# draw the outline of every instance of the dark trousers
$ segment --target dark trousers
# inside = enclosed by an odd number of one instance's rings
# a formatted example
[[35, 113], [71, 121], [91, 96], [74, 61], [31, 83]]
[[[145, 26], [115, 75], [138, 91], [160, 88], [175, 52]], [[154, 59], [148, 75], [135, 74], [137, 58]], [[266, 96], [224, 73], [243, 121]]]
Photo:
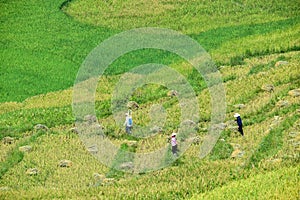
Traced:
[[177, 145], [173, 146], [172, 147], [172, 152], [173, 154], [177, 154]]
[[126, 130], [125, 128], [126, 133], [130, 134], [132, 130], [132, 127], [130, 126], [126, 126]]
[[241, 125], [240, 127], [239, 125], [238, 130], [242, 136], [244, 136], [243, 129]]

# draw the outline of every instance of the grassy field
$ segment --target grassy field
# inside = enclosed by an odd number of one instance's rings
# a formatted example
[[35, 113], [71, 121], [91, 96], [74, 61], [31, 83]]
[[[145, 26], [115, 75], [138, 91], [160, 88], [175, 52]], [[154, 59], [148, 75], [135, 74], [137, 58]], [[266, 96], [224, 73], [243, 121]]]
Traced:
[[[89, 52], [103, 40], [121, 31], [142, 26], [163, 27], [173, 29], [189, 35], [198, 41], [212, 56], [215, 62], [220, 64], [240, 64], [244, 58], [257, 55], [294, 50], [299, 50], [299, 1], [280, 1], [275, 3], [271, 1], [254, 1], [246, 2], [230, 1], [226, 2], [220, 1], [209, 2], [195, 1], [191, 2], [183, 1], [153, 1], [124, 1], [123, 3], [115, 1], [96, 1], [92, 3], [84, 1], [76, 1], [63, 6], [64, 1], [56, 0], [48, 3], [40, 1], [1, 1], [1, 8], [1, 67], [1, 80], [0, 85], [1, 91], [0, 102], [16, 101], [20, 102], [31, 96], [69, 88], [73, 85], [76, 74], [82, 62]], [[112, 67], [122, 65], [125, 70], [138, 64], [150, 62], [154, 60], [160, 63], [172, 64], [174, 58], [157, 51], [150, 53], [141, 51], [132, 53], [116, 61]], [[153, 5], [154, 11], [148, 9], [149, 4]], [[111, 74], [116, 72], [112, 69]]]
[[[112, 0], [102, 1], [69, 1], [55, 0], [50, 2], [38, 1], [4, 1], [0, 2], [1, 19], [0, 32], [1, 47], [0, 98], [0, 199], [298, 199], [300, 183], [299, 169], [300, 155], [300, 96], [291, 96], [291, 90], [300, 89], [300, 22], [300, 1], [188, 1], [184, 0], [176, 1], [167, 0], [159, 1], [116, 1]], [[203, 159], [199, 159], [199, 151], [208, 128], [211, 114], [211, 102], [209, 90], [199, 73], [180, 57], [171, 53], [159, 50], [145, 49], [131, 52], [122, 56], [112, 63], [98, 82], [95, 98], [95, 104], [97, 120], [103, 128], [104, 133], [119, 149], [116, 162], [122, 160], [122, 150], [135, 153], [148, 153], [167, 146], [167, 137], [178, 128], [181, 107], [177, 98], [168, 96], [168, 89], [154, 83], [138, 88], [130, 98], [139, 104], [139, 109], [133, 111], [134, 123], [141, 126], [147, 125], [154, 105], [161, 105], [166, 115], [165, 122], [160, 133], [146, 138], [138, 138], [126, 135], [124, 130], [115, 121], [111, 104], [111, 99], [116, 85], [124, 73], [138, 65], [150, 63], [162, 63], [178, 71], [191, 85], [196, 94], [201, 115], [196, 124], [196, 135], [199, 141], [191, 145], [185, 153], [169, 166], [152, 172], [130, 173], [119, 171], [102, 164], [89, 152], [78, 135], [71, 129], [76, 125], [72, 110], [73, 87], [77, 72], [88, 53], [101, 42], [110, 37], [125, 30], [144, 26], [170, 28], [186, 34], [195, 40], [209, 52], [221, 73], [226, 94], [226, 126], [211, 153]], [[234, 112], [239, 112], [243, 118], [245, 136], [241, 137], [236, 130], [233, 116]], [[65, 159], [72, 161], [72, 167], [59, 167], [58, 163]], [[275, 88], [270, 93], [261, 88], [267, 84], [272, 84]], [[26, 174], [27, 169], [37, 168], [38, 173], [34, 175]], [[34, 128], [39, 123], [47, 126], [48, 130], [38, 130]], [[24, 152], [19, 148], [28, 145], [32, 148], [30, 152]], [[5, 137], [11, 137], [15, 140], [10, 144], [4, 143]]]

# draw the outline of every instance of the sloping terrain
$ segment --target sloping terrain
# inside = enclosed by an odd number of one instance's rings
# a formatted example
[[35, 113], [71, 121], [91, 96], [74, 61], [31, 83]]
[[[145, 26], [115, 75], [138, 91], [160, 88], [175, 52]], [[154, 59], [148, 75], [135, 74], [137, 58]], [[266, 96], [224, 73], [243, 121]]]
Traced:
[[[299, 11], [300, 5], [298, 1], [211, 1], [117, 1], [65, 1], [57, 0], [49, 2], [28, 0], [24, 1], [0, 1], [1, 19], [0, 32], [1, 52], [0, 93], [0, 199], [223, 199], [299, 199], [300, 177], [299, 159], [300, 153], [300, 92]], [[124, 168], [133, 173], [116, 170], [105, 165], [93, 156], [97, 148], [85, 146], [78, 133], [73, 112], [73, 85], [77, 72], [88, 53], [102, 41], [117, 33], [141, 26], [155, 26], [174, 29], [188, 35], [204, 47], [212, 57], [221, 73], [226, 95], [226, 119], [218, 127], [222, 132], [209, 155], [200, 160], [199, 151], [208, 132], [211, 113], [211, 98], [207, 85], [199, 73], [180, 57], [164, 51], [145, 49], [129, 53], [118, 58], [98, 81], [95, 97], [96, 119], [90, 116], [84, 120], [93, 122], [86, 127], [91, 129], [95, 119], [100, 125], [101, 133], [119, 148], [112, 165], [124, 164]], [[177, 71], [188, 81], [194, 91], [199, 104], [200, 118], [191, 122], [195, 127], [196, 133], [188, 150], [169, 165], [154, 171], [134, 173], [134, 164], [130, 162], [124, 163], [126, 152], [145, 154], [164, 147], [170, 152], [169, 135], [179, 127], [182, 105], [190, 102], [179, 102], [179, 96], [168, 88], [157, 84], [148, 84], [138, 88], [132, 93], [130, 100], [138, 104], [138, 108], [131, 108], [135, 126], [148, 126], [158, 110], [158, 120], [151, 124], [152, 137], [141, 138], [127, 135], [123, 126], [117, 123], [111, 106], [117, 84], [133, 67], [149, 63], [162, 63]], [[233, 115], [237, 112], [241, 114], [245, 136], [239, 135]], [[179, 150], [183, 143], [179, 138]], [[166, 120], [161, 125], [160, 119]]]
[[[200, 193], [204, 193], [203, 197], [218, 198], [234, 198], [238, 199], [242, 196], [247, 195], [252, 198], [259, 198], [264, 191], [285, 191], [266, 194], [263, 199], [273, 198], [288, 199], [296, 198], [298, 194], [295, 190], [299, 184], [299, 131], [300, 127], [299, 112], [300, 97], [291, 92], [299, 87], [299, 51], [290, 53], [270, 55], [246, 60], [246, 64], [238, 66], [223, 66], [220, 70], [225, 81], [228, 76], [235, 77], [225, 82], [227, 104], [228, 104], [226, 123], [228, 125], [223, 131], [216, 145], [210, 155], [202, 160], [198, 157], [201, 139], [206, 133], [207, 122], [200, 120], [198, 124], [199, 128], [197, 134], [200, 139], [200, 143], [193, 144], [186, 153], [170, 166], [157, 171], [140, 174], [123, 173], [109, 169], [91, 155], [81, 141], [77, 134], [71, 131], [74, 124], [62, 121], [53, 126], [48, 130], [31, 130], [15, 133], [12, 144], [1, 144], [1, 196], [9, 199], [15, 196], [21, 198], [70, 198], [99, 196], [105, 198], [151, 198], [155, 197], [168, 198], [188, 198]], [[176, 114], [176, 103], [172, 97], [168, 97], [167, 92], [156, 100], [140, 104], [140, 108], [132, 112], [136, 124], [142, 124], [148, 116], [151, 103], [159, 101], [171, 115], [170, 120], [160, 133], [150, 138], [142, 139], [128, 138], [124, 130], [114, 124], [111, 115], [97, 117], [104, 129], [106, 134], [116, 145], [123, 146], [131, 145], [132, 141], [136, 141], [134, 148], [136, 152], [150, 152], [166, 144], [166, 139], [172, 129], [172, 115]], [[65, 110], [71, 103], [71, 92], [66, 91], [51, 93], [31, 98], [19, 104], [11, 105], [11, 111], [7, 111], [1, 115], [1, 121], [2, 127], [9, 119], [12, 128], [20, 127], [18, 123], [21, 116], [25, 118], [32, 116], [36, 121], [43, 120], [44, 116], [34, 116], [37, 110], [43, 111], [48, 110], [48, 119], [55, 118], [59, 120], [61, 116], [68, 117], [69, 113]], [[232, 122], [234, 112], [238, 112], [243, 116], [245, 136], [241, 137], [236, 131]], [[210, 98], [204, 89], [198, 96], [200, 102], [205, 102], [200, 107], [202, 116], [208, 115], [205, 100]], [[72, 161], [72, 166], [64, 168], [58, 166], [59, 162], [64, 159]], [[21, 153], [18, 148], [27, 144], [33, 148], [27, 153]], [[274, 91], [269, 92], [262, 89], [265, 84], [270, 84], [274, 85]], [[35, 175], [27, 175], [26, 170], [36, 168], [39, 172]], [[265, 183], [261, 185], [256, 184], [255, 189], [251, 190], [254, 181]], [[141, 88], [141, 93], [145, 92], [148, 88]], [[106, 85], [101, 85], [104, 81], [99, 83], [99, 88]], [[222, 185], [227, 192], [223, 194]], [[99, 102], [107, 101], [99, 98]], [[62, 99], [55, 103], [54, 99]], [[235, 197], [236, 190], [239, 191]], [[111, 80], [114, 78], [106, 77]]]

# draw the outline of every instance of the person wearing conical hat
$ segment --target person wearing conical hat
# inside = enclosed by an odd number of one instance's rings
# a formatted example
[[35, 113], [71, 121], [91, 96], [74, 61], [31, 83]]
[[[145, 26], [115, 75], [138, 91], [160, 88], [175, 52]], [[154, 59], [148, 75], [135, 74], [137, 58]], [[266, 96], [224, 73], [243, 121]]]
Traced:
[[174, 156], [177, 156], [177, 145], [176, 134], [174, 131], [171, 136], [171, 140], [172, 152]]
[[238, 126], [238, 130], [242, 136], [244, 136], [243, 127], [242, 121], [241, 117], [239, 113], [235, 113], [234, 116], [236, 119], [236, 121]]
[[130, 112], [126, 113], [125, 112], [125, 116], [126, 116], [124, 124], [126, 133], [131, 134], [133, 125], [132, 116], [128, 113]]

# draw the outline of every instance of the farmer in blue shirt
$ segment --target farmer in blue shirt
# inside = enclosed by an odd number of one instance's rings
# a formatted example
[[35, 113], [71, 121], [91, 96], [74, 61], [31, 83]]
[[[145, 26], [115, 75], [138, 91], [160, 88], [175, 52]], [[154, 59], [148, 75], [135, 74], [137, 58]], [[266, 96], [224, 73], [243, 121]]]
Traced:
[[234, 116], [236, 119], [237, 124], [238, 126], [238, 130], [242, 136], [244, 136], [243, 129], [242, 130], [243, 123], [242, 125], [242, 120], [239, 113], [235, 113]]
[[125, 114], [126, 118], [124, 124], [124, 125], [126, 128], [125, 129], [126, 133], [131, 134], [131, 130], [132, 130], [133, 123], [131, 115], [128, 114], [130, 113], [127, 113]]

